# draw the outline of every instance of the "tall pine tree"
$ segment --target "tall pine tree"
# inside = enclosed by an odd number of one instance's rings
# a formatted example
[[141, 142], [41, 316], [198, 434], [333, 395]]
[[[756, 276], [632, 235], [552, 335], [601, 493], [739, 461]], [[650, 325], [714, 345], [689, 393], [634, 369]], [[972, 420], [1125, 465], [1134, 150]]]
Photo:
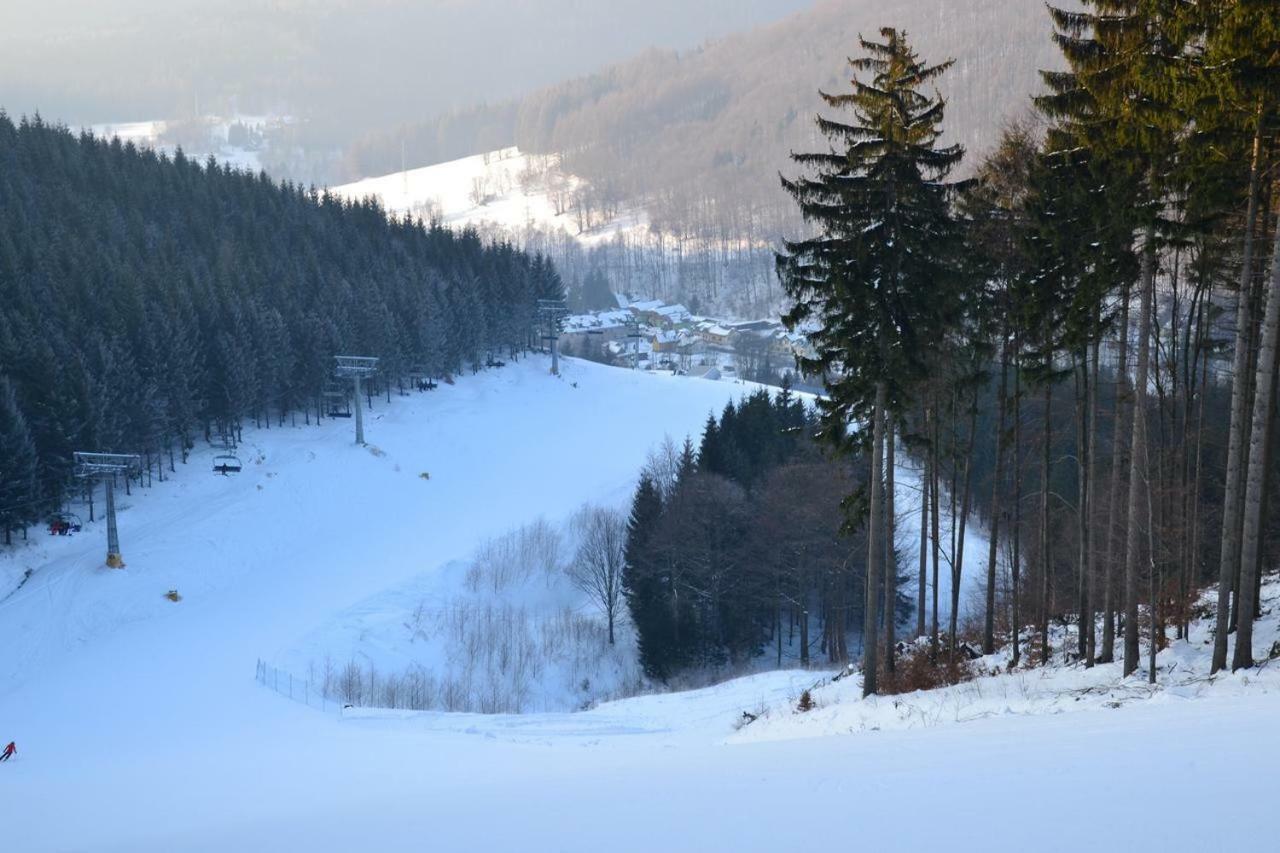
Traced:
[[[940, 338], [955, 296], [950, 258], [957, 232], [951, 211], [954, 186], [945, 180], [964, 155], [961, 146], [939, 146], [945, 103], [941, 96], [924, 90], [950, 67], [951, 61], [933, 65], [922, 62], [901, 32], [888, 27], [879, 31], [883, 41], [859, 40], [865, 55], [849, 61], [855, 73], [851, 93], [821, 95], [829, 107], [853, 112], [849, 123], [821, 117], [816, 122], [833, 146], [828, 152], [793, 154], [794, 161], [809, 170], [808, 176], [781, 181], [817, 234], [787, 244], [777, 263], [784, 289], [797, 303], [784, 319], [790, 328], [806, 328], [815, 354], [801, 361], [806, 372], [827, 376], [827, 397], [822, 403], [822, 436], [842, 449], [871, 442], [872, 457], [869, 508], [867, 605], [864, 622], [864, 693], [876, 692], [876, 601], [885, 549], [884, 531], [893, 525], [882, 516], [884, 460], [889, 413], [902, 411], [926, 364], [930, 344]], [[850, 424], [871, 425], [850, 438]]]

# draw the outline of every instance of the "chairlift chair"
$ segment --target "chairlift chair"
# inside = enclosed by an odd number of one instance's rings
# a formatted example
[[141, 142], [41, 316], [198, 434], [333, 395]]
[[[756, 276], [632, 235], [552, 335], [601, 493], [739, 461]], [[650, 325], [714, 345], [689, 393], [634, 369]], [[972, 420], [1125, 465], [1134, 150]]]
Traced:
[[333, 418], [352, 418], [350, 399], [351, 394], [349, 389], [342, 389], [330, 385], [323, 393], [326, 402], [325, 407], [327, 416]]
[[48, 527], [49, 535], [70, 535], [81, 531], [84, 523], [76, 513], [60, 512], [51, 517]]
[[239, 473], [242, 469], [242, 464], [240, 459], [236, 456], [232, 454], [222, 454], [215, 456], [213, 462], [213, 473], [226, 476], [232, 473]]

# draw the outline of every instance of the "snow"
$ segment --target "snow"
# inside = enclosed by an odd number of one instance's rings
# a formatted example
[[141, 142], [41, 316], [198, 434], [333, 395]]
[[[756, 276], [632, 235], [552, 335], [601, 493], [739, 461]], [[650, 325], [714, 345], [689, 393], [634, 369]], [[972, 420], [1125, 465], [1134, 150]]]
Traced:
[[179, 146], [166, 138], [167, 134], [176, 131], [187, 139], [182, 145], [187, 155], [200, 162], [210, 154], [219, 162], [236, 169], [256, 173], [262, 170], [261, 150], [233, 145], [230, 141], [230, 131], [233, 125], [240, 124], [261, 134], [274, 125], [288, 124], [293, 120], [287, 116], [265, 115], [252, 115], [235, 113], [229, 116], [202, 115], [197, 119], [132, 121], [96, 124], [85, 128], [96, 136], [105, 139], [119, 138], [122, 143], [133, 143], [136, 147], [152, 149], [172, 157]]
[[602, 330], [622, 327], [632, 320], [634, 315], [628, 310], [622, 309], [609, 311], [574, 315], [569, 315], [564, 318], [564, 332], [578, 332], [595, 329]]
[[[565, 232], [586, 245], [609, 240], [622, 231], [646, 228], [645, 215], [636, 211], [624, 211], [607, 223], [580, 232], [569, 203], [574, 192], [584, 186], [583, 180], [560, 171], [556, 157], [528, 155], [513, 147], [446, 162], [370, 178], [331, 188], [330, 193], [352, 201], [376, 197], [388, 212], [436, 220], [453, 227], [473, 226], [519, 234], [532, 227]], [[553, 195], [562, 196], [561, 211], [558, 215]]]
[[[860, 676], [825, 682], [810, 693], [819, 707], [808, 714], [793, 714], [788, 707], [771, 707], [761, 720], [734, 736], [734, 742], [778, 741], [875, 731], [907, 731], [958, 726], [981, 720], [1113, 712], [1117, 710], [1199, 708], [1209, 699], [1216, 703], [1257, 700], [1280, 708], [1280, 664], [1272, 660], [1251, 671], [1210, 675], [1213, 642], [1211, 614], [1217, 593], [1207, 592], [1197, 608], [1206, 617], [1193, 622], [1188, 640], [1173, 642], [1157, 655], [1157, 681], [1150, 685], [1147, 679], [1148, 647], [1143, 639], [1140, 671], [1124, 679], [1120, 661], [1087, 668], [1080, 663], [1057, 662], [1048, 667], [1030, 666], [1025, 656], [1019, 667], [1010, 670], [1011, 648], [1006, 648], [973, 663], [982, 676], [955, 686], [888, 697], [862, 699]], [[1263, 588], [1264, 618], [1255, 624], [1254, 655], [1264, 655], [1280, 640], [1280, 577], [1272, 576]], [[1052, 630], [1053, 649], [1075, 648], [1075, 626], [1066, 634], [1060, 626]], [[1031, 650], [1030, 638], [1024, 640], [1024, 655]]]
[[156, 120], [94, 125], [90, 127], [91, 132], [96, 136], [108, 139], [119, 138], [122, 143], [133, 142], [136, 146], [149, 147], [154, 147], [165, 130], [166, 122]]
[[[1098, 850], [1264, 849], [1274, 825], [1265, 808], [1251, 807], [1280, 757], [1274, 724], [1280, 703], [1275, 667], [1208, 681], [1203, 677], [1205, 626], [1161, 655], [1161, 688], [1154, 692], [1104, 666], [1088, 671], [1070, 665], [990, 677], [948, 691], [861, 702], [855, 676], [814, 690], [820, 708], [804, 716], [793, 711], [799, 693], [831, 673], [788, 671], [756, 674], [707, 689], [605, 702], [587, 711], [496, 715], [360, 710], [325, 714], [263, 688], [252, 677], [256, 659], [297, 661], [310, 650], [357, 640], [375, 648], [388, 635], [386, 616], [426, 593], [446, 589], [480, 543], [541, 517], [559, 525], [585, 501], [625, 504], [645, 454], [664, 434], [690, 434], [746, 386], [626, 371], [565, 358], [563, 381], [548, 376], [546, 358], [533, 358], [388, 404], [379, 401], [365, 424], [371, 448], [353, 446], [350, 422], [246, 432], [243, 474], [224, 478], [209, 474], [210, 451], [201, 451], [168, 482], [121, 500], [120, 528], [126, 571], [103, 570], [101, 523], [70, 539], [34, 534], [31, 546], [0, 556], [0, 740], [17, 740], [18, 755], [0, 768], [0, 812], [7, 850], [224, 851], [423, 849], [609, 851], [700, 850], [766, 851], [831, 843], [893, 849], [1012, 849], [1075, 850], [1084, 832]], [[1277, 636], [1277, 583], [1269, 582], [1257, 647]], [[910, 466], [899, 468], [904, 539], [909, 542]], [[765, 716], [743, 727], [743, 711]], [[32, 579], [13, 591], [27, 567]]]
[[654, 312], [671, 322], [677, 323], [686, 321], [692, 316], [690, 311], [683, 305], [678, 304], [674, 305], [663, 305]]

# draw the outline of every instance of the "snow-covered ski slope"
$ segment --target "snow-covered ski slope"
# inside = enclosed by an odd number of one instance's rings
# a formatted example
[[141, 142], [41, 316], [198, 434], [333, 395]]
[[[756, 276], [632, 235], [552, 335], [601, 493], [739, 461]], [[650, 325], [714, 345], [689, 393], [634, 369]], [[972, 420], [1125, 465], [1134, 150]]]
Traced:
[[[1272, 825], [1258, 794], [1280, 759], [1274, 673], [1234, 676], [1202, 690], [1094, 708], [1080, 715], [1015, 703], [1010, 712], [903, 726], [853, 724], [853, 690], [852, 679], [821, 691], [813, 725], [790, 713], [797, 695], [824, 673], [769, 672], [704, 690], [621, 700], [578, 714], [321, 713], [257, 685], [254, 660], [277, 657], [358, 602], [468, 555], [478, 542], [535, 518], [562, 519], [587, 500], [624, 502], [647, 452], [665, 434], [689, 434], [744, 386], [636, 373], [568, 360], [563, 381], [547, 376], [545, 359], [535, 358], [377, 408], [366, 424], [371, 449], [353, 447], [348, 420], [317, 427], [247, 432], [240, 477], [214, 477], [201, 453], [170, 482], [122, 501], [120, 530], [127, 571], [102, 570], [101, 526], [69, 539], [38, 536], [34, 546], [0, 559], [0, 597], [31, 567], [32, 577], [0, 606], [0, 742], [18, 741], [18, 756], [0, 767], [0, 818], [6, 851], [337, 851], [370, 850], [764, 851], [831, 844], [893, 850], [1077, 849], [1083, 832], [1092, 850], [1270, 849]], [[1089, 686], [1065, 667], [1040, 692]], [[738, 731], [743, 711], [769, 714]]]
[[[529, 227], [554, 233], [564, 230], [586, 246], [608, 240], [624, 230], [647, 230], [647, 217], [642, 211], [627, 209], [602, 224], [583, 230], [567, 207], [574, 192], [584, 185], [578, 177], [560, 172], [554, 157], [530, 156], [513, 147], [441, 163], [375, 177], [331, 188], [332, 194], [354, 201], [375, 196], [388, 212], [430, 220], [434, 218], [451, 227], [497, 228], [512, 235], [520, 235]], [[561, 197], [561, 213], [557, 213], [553, 194]]]

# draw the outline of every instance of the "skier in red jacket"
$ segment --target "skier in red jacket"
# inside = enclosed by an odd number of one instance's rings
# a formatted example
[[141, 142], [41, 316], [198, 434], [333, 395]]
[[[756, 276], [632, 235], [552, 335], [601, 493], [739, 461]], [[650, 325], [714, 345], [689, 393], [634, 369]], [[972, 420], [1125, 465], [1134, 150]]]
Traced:
[[16, 745], [13, 741], [9, 742], [0, 755], [0, 761], [6, 761], [16, 753]]

